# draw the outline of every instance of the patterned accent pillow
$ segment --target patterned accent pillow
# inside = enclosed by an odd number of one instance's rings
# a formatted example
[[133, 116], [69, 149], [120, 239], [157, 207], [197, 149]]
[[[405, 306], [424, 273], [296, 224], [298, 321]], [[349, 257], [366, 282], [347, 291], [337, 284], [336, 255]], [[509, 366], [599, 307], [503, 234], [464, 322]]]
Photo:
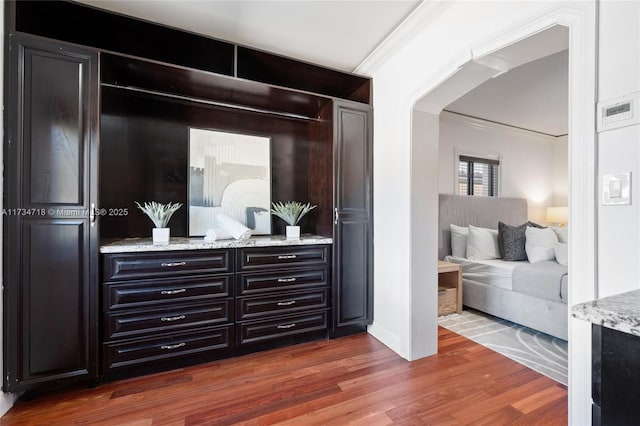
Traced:
[[525, 249], [526, 239], [526, 230], [527, 226], [530, 226], [538, 228], [542, 228], [544, 227], [530, 221], [518, 226], [508, 225], [502, 222], [498, 222], [498, 242], [500, 254], [504, 261], [523, 261], [528, 260], [527, 254]]

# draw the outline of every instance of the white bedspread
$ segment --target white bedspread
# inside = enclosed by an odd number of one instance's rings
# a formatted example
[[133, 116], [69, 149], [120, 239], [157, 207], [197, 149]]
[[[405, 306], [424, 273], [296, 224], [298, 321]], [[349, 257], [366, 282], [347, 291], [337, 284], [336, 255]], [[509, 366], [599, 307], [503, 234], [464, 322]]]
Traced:
[[513, 290], [512, 281], [513, 271], [517, 266], [529, 262], [523, 261], [506, 261], [498, 259], [486, 260], [471, 260], [464, 258], [460, 258], [452, 256], [448, 256], [443, 260], [453, 263], [461, 264], [463, 268], [464, 278], [473, 281], [509, 290]]

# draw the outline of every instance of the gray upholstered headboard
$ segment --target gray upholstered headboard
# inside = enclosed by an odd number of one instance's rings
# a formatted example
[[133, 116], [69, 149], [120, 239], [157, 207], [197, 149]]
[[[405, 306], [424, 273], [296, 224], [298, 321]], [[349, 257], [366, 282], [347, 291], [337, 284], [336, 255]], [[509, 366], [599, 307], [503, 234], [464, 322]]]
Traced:
[[450, 233], [450, 224], [462, 226], [472, 225], [494, 229], [498, 229], [498, 221], [513, 225], [520, 225], [528, 220], [528, 207], [526, 199], [518, 198], [494, 197], [480, 197], [446, 194], [439, 194], [439, 260], [451, 254]]

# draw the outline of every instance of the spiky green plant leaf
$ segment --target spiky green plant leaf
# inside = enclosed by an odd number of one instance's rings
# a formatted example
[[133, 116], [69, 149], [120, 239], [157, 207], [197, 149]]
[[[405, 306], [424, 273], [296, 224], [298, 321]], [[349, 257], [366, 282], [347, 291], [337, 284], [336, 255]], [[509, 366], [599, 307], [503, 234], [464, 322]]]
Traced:
[[164, 204], [153, 201], [149, 203], [145, 202], [143, 206], [136, 201], [135, 203], [139, 209], [143, 211], [153, 222], [156, 228], [166, 228], [169, 221], [172, 216], [182, 205], [182, 203], [171, 203]]
[[304, 204], [297, 201], [286, 201], [284, 202], [278, 202], [272, 203], [271, 213], [285, 221], [288, 225], [293, 226], [297, 224], [301, 218], [316, 207], [316, 205], [312, 205], [308, 202]]

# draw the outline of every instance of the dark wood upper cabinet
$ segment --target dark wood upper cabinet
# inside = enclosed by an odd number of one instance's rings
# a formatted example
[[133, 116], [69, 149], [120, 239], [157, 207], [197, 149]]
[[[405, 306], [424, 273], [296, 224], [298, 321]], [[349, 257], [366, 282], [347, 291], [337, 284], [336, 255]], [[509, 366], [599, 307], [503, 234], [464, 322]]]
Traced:
[[268, 87], [258, 82], [233, 78], [208, 72], [122, 56], [104, 53], [101, 56], [101, 80], [103, 85], [161, 95], [212, 106], [238, 108], [262, 113], [302, 119], [317, 119], [319, 110], [332, 102], [330, 98], [310, 93], [303, 93], [276, 87]]
[[226, 75], [234, 75], [234, 45], [229, 43], [183, 31], [109, 12], [76, 3], [64, 1], [29, 1], [15, 1], [15, 30], [17, 31], [114, 52], [118, 52]]
[[[301, 102], [305, 103], [315, 100], [313, 94], [339, 98], [364, 103], [371, 103], [371, 79], [357, 75], [242, 46], [205, 36], [67, 1], [39, 1], [29, 0], [11, 2], [9, 30], [16, 31], [91, 47], [108, 52], [148, 59], [192, 69], [185, 75], [210, 81], [216, 79], [192, 72], [198, 70], [225, 76], [236, 77], [246, 83], [236, 95], [241, 98], [237, 105], [270, 102], [275, 98], [284, 97], [285, 104]], [[251, 82], [265, 83], [271, 86], [267, 93], [263, 84], [259, 90]], [[296, 90], [287, 95], [276, 86]], [[176, 71], [176, 78], [182, 78]], [[235, 85], [227, 81], [228, 86]]]
[[95, 169], [97, 162], [97, 57], [95, 53], [58, 43], [52, 43], [21, 36], [13, 36], [10, 45], [8, 100], [9, 110], [8, 131], [5, 137], [6, 168], [5, 183], [4, 252], [5, 378], [4, 389], [12, 392], [67, 378], [97, 378], [97, 229], [90, 216], [96, 192]]
[[[297, 200], [318, 205], [300, 222], [303, 232], [333, 237], [334, 245], [322, 247], [322, 261], [291, 265], [291, 276], [277, 278], [272, 267], [244, 268], [240, 278], [263, 285], [293, 278], [300, 287], [289, 289], [293, 302], [316, 310], [308, 313], [285, 307], [275, 295], [264, 300], [276, 309], [248, 313], [240, 329], [233, 331], [233, 291], [225, 293], [225, 325], [195, 332], [177, 330], [170, 339], [185, 339], [182, 353], [234, 351], [236, 341], [251, 345], [308, 333], [319, 336], [336, 336], [363, 331], [372, 320], [372, 148], [371, 79], [268, 53], [67, 1], [5, 1], [5, 80], [3, 292], [4, 391], [17, 392], [74, 379], [98, 379], [100, 366], [122, 366], [162, 355], [164, 343], [151, 339], [138, 348], [129, 341], [99, 341], [99, 240], [151, 236], [151, 221], [135, 207], [134, 201], [188, 202], [189, 127], [270, 137], [271, 201]], [[186, 281], [184, 292], [194, 291], [193, 298], [212, 297], [218, 287], [233, 284], [230, 270], [203, 285], [201, 272]], [[183, 208], [171, 219], [172, 237], [188, 236], [188, 208]], [[146, 284], [136, 290], [142, 295], [159, 280], [166, 285], [175, 276], [129, 277]], [[272, 234], [284, 234], [284, 221], [272, 219]], [[250, 311], [257, 295], [245, 294], [246, 303], [234, 306]], [[122, 290], [121, 282], [115, 278], [112, 291]], [[268, 314], [274, 316], [262, 325], [257, 320]], [[280, 314], [287, 316], [287, 324], [281, 323]]]
[[351, 328], [362, 328], [373, 321], [373, 286], [372, 201], [372, 125], [371, 108], [365, 105], [341, 101], [335, 101], [334, 106], [334, 162], [335, 166], [334, 213], [333, 311], [332, 332], [336, 335], [343, 334]]
[[237, 50], [237, 77], [285, 87], [289, 87], [315, 93], [320, 93], [334, 97], [365, 103], [371, 103], [371, 79], [330, 69], [261, 51], [239, 46]]

